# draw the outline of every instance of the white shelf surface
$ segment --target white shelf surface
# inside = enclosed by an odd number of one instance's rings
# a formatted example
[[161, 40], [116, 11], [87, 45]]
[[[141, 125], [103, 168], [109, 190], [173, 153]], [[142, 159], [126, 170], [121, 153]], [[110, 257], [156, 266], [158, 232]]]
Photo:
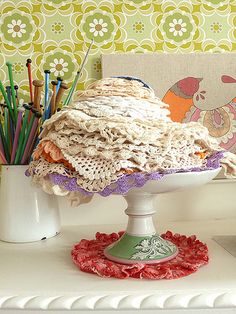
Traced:
[[129, 310], [188, 309], [201, 309], [236, 308], [236, 260], [233, 256], [211, 239], [213, 235], [236, 235], [236, 219], [229, 220], [194, 221], [178, 222], [165, 222], [159, 223], [159, 232], [171, 231], [187, 235], [196, 234], [199, 239], [208, 244], [210, 259], [209, 264], [199, 269], [196, 273], [184, 278], [173, 280], [148, 280], [128, 279], [120, 280], [111, 278], [107, 279], [82, 272], [73, 264], [70, 254], [73, 245], [83, 238], [93, 238], [97, 231], [110, 233], [119, 231], [124, 229], [124, 225], [69, 226], [64, 226], [59, 236], [43, 241], [24, 244], [16, 244], [0, 242], [0, 311], [9, 309], [14, 310], [78, 310], [82, 311], [95, 310]]

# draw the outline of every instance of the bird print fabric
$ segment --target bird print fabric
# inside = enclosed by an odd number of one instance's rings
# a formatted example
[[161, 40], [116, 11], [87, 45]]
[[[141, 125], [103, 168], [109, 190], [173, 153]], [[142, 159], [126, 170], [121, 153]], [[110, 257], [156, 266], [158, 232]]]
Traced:
[[[192, 121], [201, 122], [206, 127], [207, 127], [211, 136], [217, 139], [221, 147], [236, 153], [236, 79], [233, 77], [226, 74], [222, 74], [219, 79], [217, 84], [215, 84], [215, 97], [213, 102], [212, 100], [212, 109], [209, 109], [209, 94], [213, 92], [207, 90], [204, 86], [205, 77], [197, 77], [189, 76], [179, 80], [166, 92], [162, 100], [169, 105], [170, 117], [174, 122], [188, 122]], [[226, 93], [224, 86], [235, 84], [235, 96], [227, 103], [218, 105], [217, 93], [221, 92]], [[208, 100], [208, 104], [206, 105], [207, 100]]]

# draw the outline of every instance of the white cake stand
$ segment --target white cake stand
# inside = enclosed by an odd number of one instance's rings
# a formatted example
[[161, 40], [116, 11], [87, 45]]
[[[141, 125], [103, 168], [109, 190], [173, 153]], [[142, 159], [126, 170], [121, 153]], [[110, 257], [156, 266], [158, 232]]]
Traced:
[[127, 264], [139, 263], [152, 264], [160, 263], [174, 258], [178, 253], [178, 249], [174, 244], [169, 241], [165, 240], [158, 235], [153, 224], [152, 216], [155, 212], [153, 204], [154, 199], [158, 194], [170, 192], [203, 185], [212, 180], [220, 172], [220, 168], [212, 170], [208, 170], [199, 172], [193, 172], [177, 173], [165, 175], [162, 179], [149, 181], [141, 188], [135, 188], [129, 191], [124, 197], [129, 205], [125, 211], [129, 218], [126, 231], [122, 237], [116, 242], [106, 248], [104, 253], [107, 258], [116, 262]]

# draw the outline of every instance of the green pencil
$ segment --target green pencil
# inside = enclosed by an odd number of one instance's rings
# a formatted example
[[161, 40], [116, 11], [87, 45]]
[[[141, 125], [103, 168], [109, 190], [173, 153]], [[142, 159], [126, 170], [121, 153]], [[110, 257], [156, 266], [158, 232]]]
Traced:
[[24, 106], [25, 110], [25, 114], [24, 114], [22, 126], [19, 137], [18, 145], [16, 154], [14, 162], [14, 164], [18, 164], [20, 160], [21, 149], [25, 135], [26, 124], [27, 124], [29, 113], [32, 107], [26, 104]]
[[14, 123], [15, 126], [16, 122], [15, 116], [10, 103], [9, 101], [3, 85], [0, 79], [0, 90], [4, 98], [4, 100], [8, 108], [11, 118]]
[[9, 131], [9, 125], [8, 121], [9, 123], [8, 111], [7, 106], [4, 106], [4, 126], [5, 136], [8, 150], [10, 153], [10, 139], [9, 134], [10, 136]]
[[6, 138], [5, 138], [3, 130], [1, 120], [0, 122], [0, 135], [2, 139], [3, 146], [5, 153], [6, 158], [8, 163], [10, 163], [10, 155], [7, 145]]
[[35, 115], [33, 110], [35, 109], [33, 107], [32, 110], [33, 114], [31, 116], [29, 124], [27, 128], [23, 143], [21, 146], [20, 150], [20, 154], [19, 161], [21, 162], [22, 157], [24, 153], [25, 148], [30, 132], [32, 128], [33, 123], [35, 118]]
[[66, 106], [70, 103], [74, 92], [76, 88], [77, 83], [81, 74], [88, 57], [89, 53], [94, 42], [93, 38], [88, 49], [81, 65], [79, 71], [78, 71], [73, 83], [66, 99], [64, 103], [64, 106]]
[[6, 62], [6, 65], [8, 68], [9, 79], [11, 88], [12, 99], [14, 111], [15, 121], [17, 118], [17, 110], [16, 97], [14, 85], [12, 69], [12, 64], [10, 62]]

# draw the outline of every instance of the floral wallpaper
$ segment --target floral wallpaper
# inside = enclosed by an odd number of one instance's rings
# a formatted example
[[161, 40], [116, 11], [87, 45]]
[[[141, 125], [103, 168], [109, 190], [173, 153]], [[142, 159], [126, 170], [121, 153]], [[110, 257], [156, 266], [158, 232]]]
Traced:
[[124, 53], [128, 52], [139, 53], [168, 52], [172, 53], [209, 52], [236, 52], [236, 0], [195, 0], [191, 1], [163, 0], [116, 0], [112, 1], [90, 0], [33, 0], [15, 1], [0, 0], [0, 80], [7, 82], [5, 61], [13, 62], [14, 79], [20, 85], [20, 89], [23, 94], [28, 95], [27, 73], [25, 64], [27, 58], [32, 58], [33, 78], [43, 79], [43, 71], [48, 68], [51, 72], [50, 78], [54, 79], [60, 75], [67, 83], [71, 84], [93, 38], [94, 42], [87, 62], [78, 85], [78, 89], [82, 89], [88, 84], [101, 77], [101, 66], [100, 59], [101, 53]]

